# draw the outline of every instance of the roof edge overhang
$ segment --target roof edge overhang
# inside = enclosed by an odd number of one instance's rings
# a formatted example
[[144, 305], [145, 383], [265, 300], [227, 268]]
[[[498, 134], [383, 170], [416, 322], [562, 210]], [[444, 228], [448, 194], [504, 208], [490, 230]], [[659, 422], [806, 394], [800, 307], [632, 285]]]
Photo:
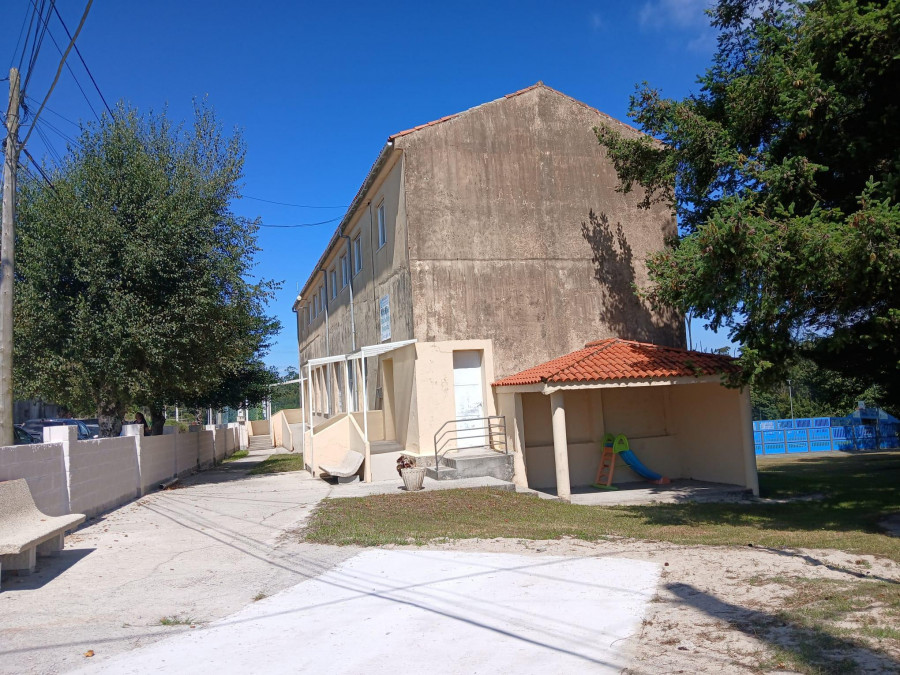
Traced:
[[323, 266], [333, 248], [353, 219], [380, 173], [392, 155], [395, 148], [393, 140], [389, 138], [380, 152], [348, 209], [322, 253], [301, 290], [295, 303], [296, 306], [303, 298], [319, 271]]
[[665, 378], [627, 378], [612, 380], [602, 380], [583, 382], [566, 382], [544, 381], [538, 383], [506, 385], [496, 383], [492, 384], [497, 393], [507, 394], [520, 393], [538, 393], [549, 395], [558, 391], [573, 391], [591, 389], [609, 389], [633, 387], [664, 386], [711, 383], [722, 383], [722, 376], [718, 374], [709, 375]]

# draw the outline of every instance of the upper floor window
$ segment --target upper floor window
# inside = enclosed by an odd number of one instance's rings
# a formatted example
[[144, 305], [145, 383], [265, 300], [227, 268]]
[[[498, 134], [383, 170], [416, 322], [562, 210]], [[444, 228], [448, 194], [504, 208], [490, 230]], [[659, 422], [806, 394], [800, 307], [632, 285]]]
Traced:
[[385, 208], [383, 200], [379, 205], [377, 211], [378, 246], [380, 249], [386, 242], [385, 210]]
[[319, 299], [319, 295], [317, 292], [314, 298], [314, 317], [318, 316], [320, 312]]
[[320, 289], [320, 305], [324, 313], [326, 306], [326, 288], [324, 284]]
[[342, 255], [340, 259], [340, 263], [342, 279], [342, 288], [346, 287], [350, 280], [350, 268], [347, 255]]
[[353, 242], [353, 271], [354, 275], [359, 273], [362, 269], [362, 255], [361, 236], [357, 236]]
[[336, 269], [333, 268], [330, 272], [331, 297], [336, 299], [338, 289], [337, 282], [337, 274]]

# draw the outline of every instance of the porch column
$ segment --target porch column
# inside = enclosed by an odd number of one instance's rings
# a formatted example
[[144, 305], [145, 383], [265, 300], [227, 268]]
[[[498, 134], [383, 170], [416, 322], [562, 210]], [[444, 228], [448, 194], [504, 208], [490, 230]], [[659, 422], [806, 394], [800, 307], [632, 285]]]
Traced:
[[364, 471], [363, 482], [372, 482], [371, 465], [371, 451], [368, 433], [368, 406], [366, 386], [366, 358], [364, 355], [360, 360], [362, 375], [363, 397], [363, 404], [362, 408], [363, 412], [364, 420], [365, 454]]
[[351, 413], [354, 407], [351, 402], [350, 373], [351, 363], [349, 359], [344, 361], [344, 385], [345, 389], [344, 402], [345, 412], [349, 414]]
[[569, 502], [571, 493], [567, 449], [567, 441], [564, 398], [563, 391], [554, 391], [550, 396], [555, 465], [557, 492], [559, 499]]

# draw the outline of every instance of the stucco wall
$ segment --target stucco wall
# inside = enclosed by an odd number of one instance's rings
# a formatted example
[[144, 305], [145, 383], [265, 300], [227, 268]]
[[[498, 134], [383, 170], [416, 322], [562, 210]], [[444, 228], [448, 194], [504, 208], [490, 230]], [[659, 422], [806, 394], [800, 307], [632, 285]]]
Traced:
[[630, 284], [647, 284], [645, 260], [649, 253], [663, 248], [665, 235], [674, 234], [674, 219], [664, 208], [638, 209], [639, 194], [617, 194], [617, 175], [591, 129], [605, 121], [627, 128], [555, 91], [542, 87], [480, 106], [457, 117], [397, 139], [404, 155], [414, 333], [422, 341], [493, 338], [498, 378], [582, 347], [586, 340], [615, 336], [683, 347], [685, 333], [679, 316], [654, 313], [636, 299]]
[[[408, 451], [415, 453], [432, 453], [434, 449], [434, 434], [443, 423], [456, 417], [454, 387], [453, 354], [457, 351], [482, 351], [482, 378], [485, 415], [496, 415], [496, 409], [490, 386], [494, 378], [494, 364], [491, 340], [458, 340], [438, 342], [418, 342], [390, 354], [393, 364], [394, 406], [393, 415], [397, 432], [397, 442]], [[385, 409], [385, 435], [390, 438], [388, 414], [390, 410]]]
[[[673, 386], [644, 386], [571, 391], [564, 395], [571, 486], [586, 486], [594, 482], [599, 461], [604, 433], [625, 434], [633, 451], [648, 468], [670, 478], [683, 478], [755, 487], [755, 463], [748, 475], [744, 423], [742, 412], [750, 403], [738, 390], [728, 389], [716, 383], [693, 383]], [[528, 485], [534, 488], [554, 488], [556, 483], [549, 396], [537, 393], [524, 393], [522, 397], [525, 451]], [[614, 483], [642, 481], [623, 461], [616, 461]]]
[[[320, 271], [299, 304], [297, 315], [301, 358], [303, 362], [314, 358], [351, 352], [354, 345], [351, 326], [355, 327], [355, 348], [381, 343], [379, 302], [382, 296], [389, 296], [391, 334], [390, 341], [402, 341], [412, 337], [412, 318], [402, 154], [395, 153], [367, 194], [363, 204], [351, 220], [345, 232], [352, 242], [358, 235], [361, 239], [363, 255], [362, 271], [352, 276], [353, 298], [353, 321], [351, 325], [350, 287], [341, 287], [340, 257], [348, 253], [347, 240], [341, 238], [328, 254], [324, 264], [329, 285], [326, 292], [327, 314], [322, 312], [307, 325], [308, 307], [321, 287], [325, 276]], [[376, 405], [375, 392], [379, 384], [378, 359], [369, 359], [366, 377], [370, 409]], [[385, 208], [385, 227], [386, 241], [383, 247], [378, 247], [377, 208], [383, 201]], [[330, 284], [332, 268], [337, 272], [338, 288], [336, 297], [332, 296]]]
[[746, 403], [740, 390], [726, 388], [716, 384], [698, 384], [674, 388], [671, 398], [672, 417], [678, 441], [678, 448], [683, 460], [683, 474], [693, 479], [747, 485], [744, 458], [744, 427], [742, 423], [741, 409]]

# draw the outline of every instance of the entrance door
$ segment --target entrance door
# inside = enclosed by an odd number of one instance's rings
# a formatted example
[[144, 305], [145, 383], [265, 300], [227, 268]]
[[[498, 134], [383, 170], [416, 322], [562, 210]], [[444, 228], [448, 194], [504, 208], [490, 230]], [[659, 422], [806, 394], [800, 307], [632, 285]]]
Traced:
[[[455, 411], [457, 419], [470, 418], [480, 418], [484, 416], [484, 406], [482, 372], [482, 351], [453, 351]], [[457, 447], [461, 448], [486, 446], [484, 428], [486, 424], [480, 420], [457, 423], [458, 435]]]

